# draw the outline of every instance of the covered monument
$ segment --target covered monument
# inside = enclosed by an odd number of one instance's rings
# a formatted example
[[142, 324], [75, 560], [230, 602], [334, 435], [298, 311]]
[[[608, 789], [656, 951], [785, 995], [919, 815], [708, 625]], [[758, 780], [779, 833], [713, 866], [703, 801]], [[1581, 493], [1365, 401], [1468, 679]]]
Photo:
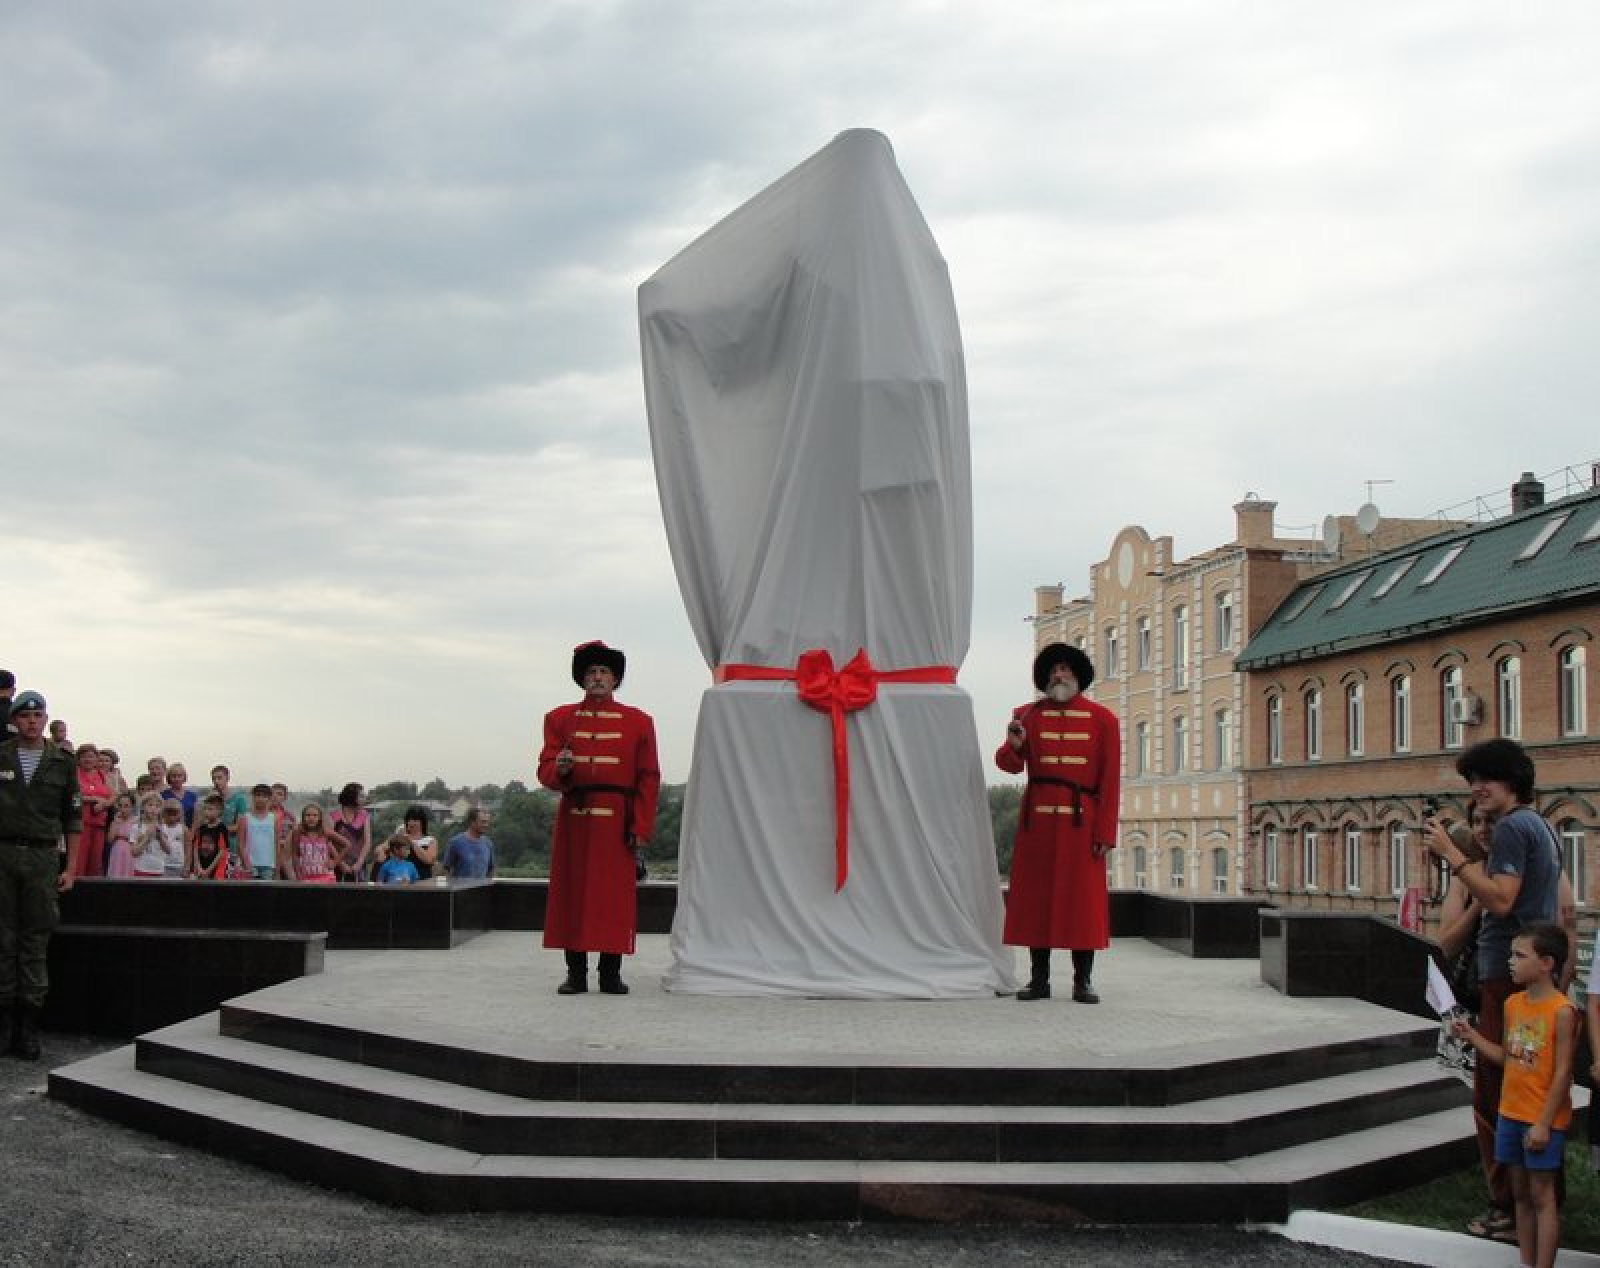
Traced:
[[681, 834], [681, 878], [667, 989], [689, 993], [879, 998], [973, 998], [1014, 989], [1013, 954], [1001, 944], [1002, 904], [972, 701], [954, 682], [969, 645], [972, 592], [971, 492], [966, 391], [959, 329], [946, 265], [880, 133], [850, 130], [715, 226], [643, 283], [639, 295], [645, 385], [657, 479], [671, 552], [691, 623], [714, 678], [702, 701]]

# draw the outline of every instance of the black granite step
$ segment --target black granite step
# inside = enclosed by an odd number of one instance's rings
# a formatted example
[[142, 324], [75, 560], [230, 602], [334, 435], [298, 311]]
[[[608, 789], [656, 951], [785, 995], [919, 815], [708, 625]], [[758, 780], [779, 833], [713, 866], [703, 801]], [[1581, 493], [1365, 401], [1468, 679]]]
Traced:
[[1224, 1056], [1203, 1050], [1149, 1064], [1116, 1063], [1070, 1068], [1048, 1063], [1008, 1064], [841, 1060], [826, 1065], [806, 1060], [751, 1062], [663, 1053], [648, 1061], [623, 1060], [610, 1053], [560, 1047], [547, 1051], [497, 1051], [460, 1039], [452, 1042], [440, 1027], [408, 1027], [404, 1022], [346, 1022], [300, 1013], [274, 1002], [248, 999], [229, 1002], [220, 1009], [222, 1035], [331, 1058], [373, 1070], [412, 1074], [536, 1100], [874, 1105], [1161, 1106], [1277, 1087], [1431, 1057], [1437, 1037], [1437, 1024], [1404, 1024], [1380, 1035], [1323, 1042], [1290, 1039], [1241, 1054], [1230, 1044]]
[[51, 1095], [142, 1130], [268, 1167], [308, 1181], [426, 1210], [563, 1212], [613, 1215], [827, 1220], [898, 1219], [987, 1221], [1016, 1219], [1134, 1223], [1276, 1221], [1306, 1201], [1351, 1200], [1379, 1183], [1393, 1183], [1396, 1167], [1416, 1176], [1461, 1163], [1471, 1150], [1465, 1110], [1451, 1110], [1262, 1154], [1237, 1162], [1042, 1162], [693, 1159], [480, 1154], [170, 1079], [136, 1068], [131, 1047], [52, 1072]]
[[563, 1100], [531, 1100], [449, 1081], [369, 1067], [220, 1035], [213, 1016], [145, 1035], [136, 1045], [139, 1070], [311, 1113], [478, 1153], [774, 1159], [1033, 1161], [1224, 1160], [1285, 1147], [1309, 1138], [1323, 1139], [1465, 1103], [1465, 1088], [1430, 1061], [1415, 1061], [1168, 1107], [829, 1104], [810, 1099], [801, 1104]]

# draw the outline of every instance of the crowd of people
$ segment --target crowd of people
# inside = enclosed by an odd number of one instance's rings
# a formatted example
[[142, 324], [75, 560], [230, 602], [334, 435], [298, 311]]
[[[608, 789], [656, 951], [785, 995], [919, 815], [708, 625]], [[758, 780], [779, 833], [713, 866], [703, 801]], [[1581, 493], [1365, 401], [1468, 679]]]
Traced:
[[50, 723], [50, 741], [75, 761], [83, 816], [76, 873], [79, 878], [229, 880], [277, 880], [319, 883], [415, 884], [443, 877], [480, 878], [493, 875], [492, 841], [487, 837], [488, 811], [473, 810], [465, 829], [443, 849], [431, 832], [431, 812], [420, 803], [406, 808], [399, 831], [375, 841], [363, 785], [352, 782], [342, 787], [331, 810], [312, 800], [292, 810], [286, 783], [256, 783], [247, 791], [234, 785], [231, 769], [222, 763], [210, 768], [210, 787], [202, 793], [190, 787], [185, 764], [152, 756], [130, 786], [122, 771], [120, 755], [112, 748], [70, 741], [66, 724], [58, 718]]

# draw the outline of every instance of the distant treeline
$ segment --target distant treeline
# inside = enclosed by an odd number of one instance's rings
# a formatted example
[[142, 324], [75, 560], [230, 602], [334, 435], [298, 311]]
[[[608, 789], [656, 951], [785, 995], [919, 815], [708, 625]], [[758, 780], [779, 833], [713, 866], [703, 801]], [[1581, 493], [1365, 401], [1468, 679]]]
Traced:
[[[515, 780], [503, 786], [489, 784], [470, 789], [452, 788], [437, 779], [420, 786], [410, 781], [394, 781], [372, 787], [368, 792], [374, 815], [374, 841], [396, 830], [407, 805], [415, 803], [460, 807], [468, 803], [481, 805], [493, 814], [490, 834], [496, 846], [497, 867], [503, 872], [542, 875], [548, 866], [557, 799], [551, 791]], [[652, 864], [670, 871], [678, 856], [685, 784], [662, 786], [654, 837], [648, 854]], [[1018, 785], [991, 786], [988, 796], [995, 848], [1001, 872], [1008, 871], [1021, 791]], [[447, 811], [436, 814], [430, 830], [442, 843], [464, 828], [464, 814]], [[331, 789], [313, 795], [327, 807], [335, 802]]]

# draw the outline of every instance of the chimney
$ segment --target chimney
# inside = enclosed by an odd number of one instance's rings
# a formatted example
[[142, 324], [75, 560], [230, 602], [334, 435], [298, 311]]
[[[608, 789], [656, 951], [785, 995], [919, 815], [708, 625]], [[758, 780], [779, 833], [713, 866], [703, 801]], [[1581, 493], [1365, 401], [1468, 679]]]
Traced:
[[1062, 607], [1064, 592], [1064, 583], [1058, 583], [1054, 585], [1044, 585], [1035, 587], [1036, 601], [1035, 617], [1042, 617]]
[[1242, 501], [1235, 504], [1237, 541], [1239, 545], [1248, 548], [1268, 545], [1274, 538], [1274, 514], [1277, 502], [1260, 500], [1254, 493], [1247, 493]]
[[1511, 512], [1514, 514], [1545, 505], [1545, 485], [1530, 472], [1524, 472], [1521, 477], [1511, 488]]

